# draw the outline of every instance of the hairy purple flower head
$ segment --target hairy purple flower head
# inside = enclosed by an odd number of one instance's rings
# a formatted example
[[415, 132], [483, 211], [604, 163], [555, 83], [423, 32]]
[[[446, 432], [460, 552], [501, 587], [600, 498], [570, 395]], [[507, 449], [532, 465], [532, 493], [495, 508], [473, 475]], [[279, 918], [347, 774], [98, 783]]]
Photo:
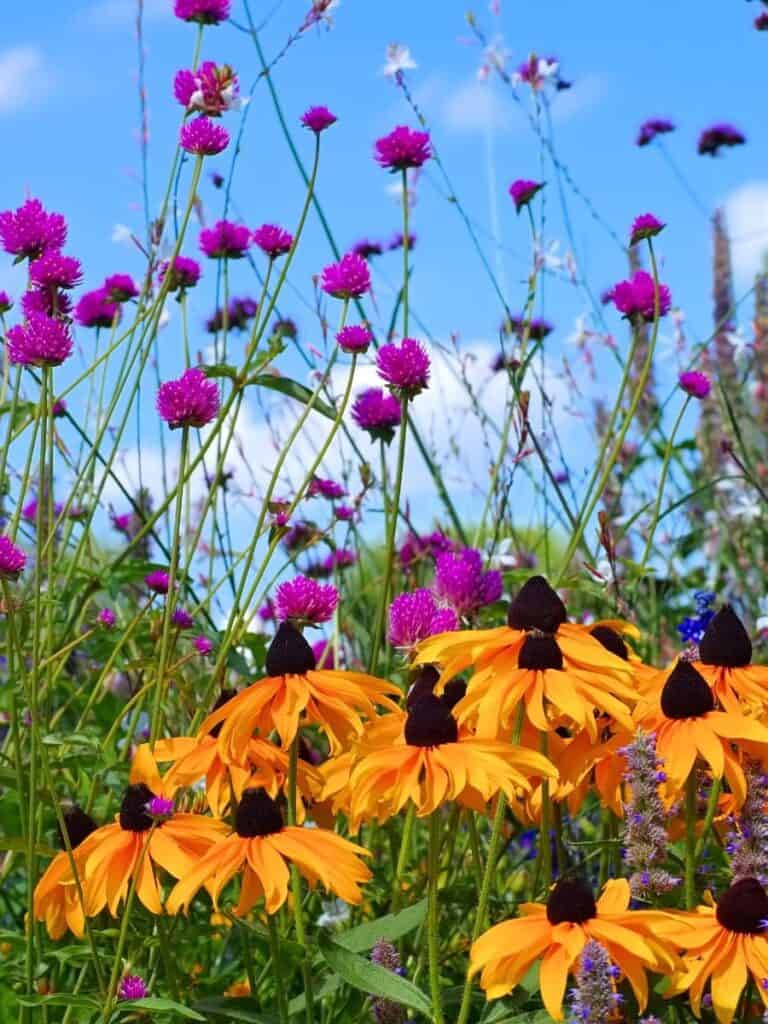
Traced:
[[746, 143], [746, 138], [743, 133], [730, 123], [723, 122], [714, 124], [702, 132], [698, 141], [697, 150], [700, 155], [716, 156], [721, 148], [735, 147]]
[[646, 146], [656, 139], [657, 136], [674, 131], [675, 127], [674, 123], [667, 119], [657, 118], [653, 118], [645, 121], [640, 127], [636, 141], [637, 146], [641, 147]]
[[[23, 519], [31, 525], [35, 527], [38, 517], [38, 509], [39, 505], [37, 497], [33, 497], [23, 506], [21, 515]], [[54, 518], [59, 518], [63, 510], [63, 503], [54, 500], [53, 509]], [[69, 517], [73, 517], [71, 511]]]
[[341, 484], [331, 479], [327, 479], [318, 477], [314, 477], [311, 481], [307, 489], [307, 497], [313, 497], [320, 496], [330, 500], [338, 500], [345, 496], [347, 492]]
[[354, 521], [356, 514], [354, 507], [342, 504], [335, 506], [334, 513], [336, 519], [342, 522], [349, 522]]
[[379, 440], [389, 443], [393, 439], [395, 428], [399, 426], [401, 421], [401, 405], [393, 395], [387, 394], [380, 388], [369, 388], [360, 393], [353, 404], [351, 414], [354, 421], [360, 428], [366, 430], [374, 441]]
[[179, 607], [175, 608], [171, 617], [172, 624], [179, 630], [187, 630], [193, 628], [194, 624], [194, 620], [191, 614], [183, 608]]
[[276, 591], [276, 602], [278, 618], [282, 621], [292, 620], [315, 625], [329, 620], [333, 615], [339, 600], [339, 594], [336, 588], [330, 584], [323, 585], [305, 576], [300, 575], [280, 584]]
[[277, 225], [269, 224], [264, 224], [253, 231], [253, 241], [270, 259], [274, 260], [290, 251], [293, 241], [293, 236], [287, 231]]
[[514, 203], [518, 215], [522, 209], [529, 204], [536, 194], [544, 187], [544, 183], [525, 179], [516, 179], [509, 187], [509, 193]]
[[377, 163], [384, 168], [393, 171], [401, 171], [411, 168], [420, 168], [432, 155], [429, 133], [413, 130], [406, 126], [402, 125], [396, 127], [388, 134], [375, 141], [374, 148], [374, 156]]
[[9, 294], [5, 291], [0, 289], [0, 314], [3, 314], [9, 311], [13, 305], [13, 301]]
[[203, 370], [195, 367], [186, 370], [180, 378], [163, 383], [158, 390], [156, 404], [159, 415], [173, 429], [185, 427], [203, 427], [215, 418], [219, 410], [219, 390], [215, 381], [207, 378]]
[[371, 332], [364, 325], [348, 325], [336, 334], [336, 340], [342, 350], [349, 354], [358, 354], [365, 353], [372, 342], [373, 338]]
[[0, 578], [8, 580], [15, 580], [19, 578], [25, 567], [27, 559], [26, 554], [6, 536], [0, 534]]
[[144, 577], [144, 581], [148, 588], [155, 593], [160, 594], [167, 594], [169, 587], [170, 581], [168, 572], [163, 570], [158, 569], [151, 572]]
[[196, 260], [183, 256], [178, 256], [172, 261], [164, 261], [161, 265], [159, 273], [159, 279], [162, 284], [168, 276], [169, 280], [168, 292], [172, 292], [193, 287], [198, 283], [201, 273], [200, 265]]
[[392, 343], [381, 346], [377, 353], [376, 362], [378, 374], [388, 385], [393, 394], [402, 399], [412, 399], [428, 386], [430, 370], [430, 359], [424, 347], [414, 339], [406, 337], [398, 344]]
[[190, 22], [195, 22], [205, 25], [215, 25], [227, 19], [230, 13], [231, 0], [174, 0], [174, 13], [177, 18]]
[[456, 550], [456, 546], [451, 538], [437, 529], [429, 534], [421, 535], [411, 532], [407, 534], [399, 550], [398, 555], [401, 566], [406, 571], [427, 559], [435, 561], [440, 554]]
[[439, 599], [453, 609], [458, 616], [473, 616], [481, 608], [496, 601], [501, 597], [503, 586], [501, 573], [495, 570], [483, 571], [481, 553], [474, 549], [467, 548], [457, 553], [445, 553], [437, 556], [434, 589]]
[[209, 638], [203, 635], [197, 635], [193, 641], [193, 646], [198, 653], [204, 656], [210, 654], [213, 649], [213, 643]]
[[200, 116], [184, 124], [181, 129], [180, 136], [180, 145], [187, 152], [195, 155], [204, 156], [216, 155], [224, 150], [230, 142], [230, 136], [226, 129], [209, 118], [204, 116]]
[[[245, 330], [252, 319], [256, 316], [258, 309], [258, 304], [255, 300], [248, 297], [239, 298], [233, 297], [229, 302], [226, 309], [227, 317], [226, 321], [229, 329]], [[206, 321], [206, 330], [210, 333], [216, 333], [222, 329], [224, 324], [224, 309], [217, 309], [213, 315]]]
[[167, 818], [173, 815], [174, 811], [174, 801], [160, 796], [153, 796], [146, 805], [146, 809], [150, 816], [157, 818]]
[[347, 253], [338, 262], [327, 266], [323, 269], [321, 277], [321, 287], [324, 292], [336, 298], [344, 299], [359, 298], [369, 290], [371, 285], [370, 273], [366, 261], [354, 253]]
[[30, 263], [29, 272], [30, 283], [42, 289], [72, 289], [82, 282], [82, 270], [80, 261], [73, 257], [66, 256], [57, 250], [48, 250]]
[[458, 617], [453, 609], [439, 608], [432, 590], [421, 588], [414, 591], [401, 594], [392, 601], [389, 607], [389, 621], [388, 640], [393, 646], [409, 650], [425, 637], [439, 633], [455, 630], [458, 626]]
[[[148, 991], [147, 985], [141, 977], [137, 975], [126, 975], [121, 980], [118, 992], [118, 998], [122, 1001], [132, 1001], [146, 998]], [[177, 5], [182, 1], [177, 0]]]
[[711, 393], [711, 383], [708, 377], [703, 373], [696, 371], [687, 371], [680, 374], [678, 378], [678, 383], [682, 390], [692, 397], [699, 399], [705, 399]]
[[[374, 997], [371, 1007], [375, 1024], [407, 1024], [407, 1014], [404, 1006], [388, 998]], [[387, 940], [379, 939], [374, 945], [370, 954], [371, 962], [399, 976], [405, 973], [396, 947]]]
[[45, 210], [39, 199], [30, 198], [14, 211], [8, 210], [0, 212], [0, 244], [5, 251], [20, 258], [36, 259], [46, 252], [53, 250], [60, 250], [66, 242], [67, 230], [65, 218], [59, 213], [50, 213]]
[[97, 617], [97, 621], [99, 625], [108, 630], [114, 629], [117, 619], [115, 612], [110, 608], [107, 607], [100, 610]]
[[301, 117], [301, 124], [313, 132], [318, 135], [337, 121], [337, 117], [325, 106], [310, 106]]
[[120, 273], [115, 273], [107, 277], [104, 282], [103, 288], [109, 302], [118, 303], [126, 302], [139, 296], [139, 289], [132, 277], [128, 274]]
[[[655, 288], [653, 276], [643, 270], [636, 270], [631, 279], [622, 281], [616, 284], [611, 291], [611, 299], [617, 310], [630, 320], [649, 323], [655, 319]], [[658, 291], [659, 317], [667, 314], [671, 305], [671, 298], [669, 288], [660, 282]]]
[[120, 319], [120, 305], [109, 300], [106, 290], [102, 287], [83, 294], [75, 306], [74, 317], [77, 323], [84, 327], [112, 327], [114, 323]]
[[633, 222], [630, 234], [630, 245], [634, 245], [638, 242], [642, 240], [654, 237], [660, 233], [666, 225], [655, 217], [653, 214], [647, 213], [638, 216]]
[[60, 365], [72, 352], [73, 342], [67, 325], [61, 321], [50, 318], [41, 314], [31, 314], [23, 325], [16, 325], [7, 331], [7, 349], [10, 362], [16, 365], [51, 366]]
[[226, 220], [219, 220], [212, 227], [203, 229], [200, 233], [199, 240], [199, 247], [206, 256], [217, 259], [225, 258], [234, 259], [243, 257], [248, 249], [251, 241], [251, 232], [246, 226], [236, 224]]
[[187, 111], [201, 113], [210, 117], [217, 117], [237, 104], [239, 90], [237, 77], [232, 68], [226, 64], [220, 66], [211, 61], [204, 61], [196, 71], [185, 69], [178, 71], [174, 80], [174, 96]]

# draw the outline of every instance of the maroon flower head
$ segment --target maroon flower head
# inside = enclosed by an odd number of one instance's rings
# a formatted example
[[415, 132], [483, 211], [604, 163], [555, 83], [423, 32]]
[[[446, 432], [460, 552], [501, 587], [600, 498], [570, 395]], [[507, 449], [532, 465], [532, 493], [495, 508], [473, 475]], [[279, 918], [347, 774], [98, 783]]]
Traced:
[[424, 347], [413, 338], [403, 338], [399, 345], [392, 343], [382, 346], [377, 352], [376, 363], [379, 376], [389, 385], [391, 391], [400, 398], [411, 399], [428, 386], [430, 367], [430, 360]]
[[160, 594], [167, 594], [168, 592], [170, 581], [168, 572], [163, 570], [154, 570], [144, 577], [144, 581], [148, 588], [155, 593]]
[[511, 315], [501, 325], [501, 332], [506, 335], [514, 334], [521, 339], [526, 336], [530, 339], [537, 341], [545, 339], [554, 329], [553, 324], [543, 318], [526, 319], [523, 315]]
[[120, 319], [120, 305], [109, 300], [105, 289], [101, 287], [82, 295], [75, 307], [74, 316], [77, 323], [84, 327], [112, 327], [113, 323]]
[[[403, 248], [406, 236], [401, 232], [395, 232], [387, 244], [387, 251], [395, 251]], [[409, 232], [407, 236], [407, 242], [409, 250], [413, 250], [417, 241], [417, 237], [413, 232]]]
[[[611, 298], [617, 310], [628, 319], [653, 322], [655, 314], [655, 290], [653, 277], [644, 270], [636, 270], [631, 279], [619, 282], [611, 291]], [[671, 297], [667, 285], [659, 284], [659, 316], [667, 315], [671, 305]]]
[[401, 424], [401, 405], [393, 395], [387, 394], [380, 388], [369, 388], [362, 392], [356, 399], [352, 408], [352, 418], [357, 425], [369, 433], [373, 441], [380, 440], [389, 443], [393, 439], [395, 428]]
[[26, 554], [7, 537], [0, 534], [0, 578], [8, 580], [18, 580], [25, 567], [27, 559]]
[[200, 428], [211, 422], [216, 416], [219, 410], [219, 390], [215, 381], [207, 378], [203, 370], [197, 367], [186, 370], [180, 378], [163, 383], [158, 390], [156, 404], [159, 415], [173, 429], [188, 427]]
[[3, 290], [0, 290], [0, 314], [3, 314], [9, 311], [13, 305], [13, 301], [7, 292]]
[[703, 131], [699, 137], [697, 150], [700, 155], [707, 155], [716, 156], [722, 147], [733, 147], [745, 144], [746, 138], [736, 127], [729, 123], [716, 123]]
[[202, 116], [183, 124], [180, 134], [180, 145], [188, 153], [203, 156], [215, 155], [223, 151], [229, 143], [229, 133], [221, 126], [209, 118]]
[[67, 232], [66, 222], [63, 216], [57, 213], [48, 213], [38, 199], [28, 199], [17, 209], [0, 212], [0, 244], [5, 251], [20, 258], [29, 258], [34, 259], [51, 250], [60, 250], [66, 242]]
[[276, 598], [277, 614], [280, 621], [291, 620], [315, 625], [330, 620], [338, 604], [339, 594], [332, 584], [321, 584], [304, 576], [299, 575], [288, 581], [281, 583], [276, 590]]
[[293, 243], [293, 236], [287, 231], [276, 225], [270, 224], [264, 224], [253, 231], [253, 242], [272, 260], [288, 253]]
[[42, 289], [72, 289], [82, 282], [82, 271], [80, 261], [75, 258], [64, 255], [57, 250], [48, 250], [39, 257], [30, 263], [29, 276], [30, 283]]
[[387, 135], [376, 140], [374, 147], [374, 156], [376, 160], [383, 168], [393, 171], [399, 171], [420, 167], [432, 156], [429, 133], [416, 131], [402, 125], [396, 127]]
[[768, 31], [768, 12], [763, 12], [757, 16], [754, 21], [754, 28], [758, 31]]
[[682, 390], [694, 398], [701, 399], [707, 398], [711, 391], [711, 383], [708, 377], [703, 373], [696, 371], [688, 371], [680, 374], [678, 378], [678, 383]]
[[337, 121], [336, 116], [325, 106], [312, 106], [306, 110], [301, 119], [301, 124], [313, 132], [318, 135]]
[[201, 113], [210, 117], [217, 117], [231, 108], [237, 103], [239, 91], [237, 77], [230, 66], [225, 64], [220, 66], [211, 61], [204, 61], [196, 71], [186, 69], [178, 71], [174, 80], [174, 94], [179, 103], [189, 112]]
[[333, 297], [344, 299], [359, 298], [369, 290], [371, 282], [369, 269], [365, 260], [353, 253], [348, 253], [338, 262], [327, 266], [322, 270], [321, 283], [322, 290]]
[[336, 340], [343, 352], [351, 354], [360, 354], [366, 352], [372, 342], [373, 338], [369, 330], [364, 325], [350, 325], [343, 328], [336, 336]]
[[642, 240], [654, 237], [662, 231], [666, 225], [655, 217], [653, 214], [647, 213], [638, 216], [633, 222], [630, 235], [630, 245], [634, 245], [638, 242]]
[[174, 13], [177, 18], [190, 22], [195, 22], [206, 25], [215, 25], [227, 19], [230, 13], [231, 0], [174, 0]]
[[509, 193], [514, 203], [517, 213], [531, 202], [535, 195], [544, 187], [544, 183], [523, 179], [516, 179], [509, 187]]
[[226, 258], [242, 258], [249, 247], [251, 239], [251, 233], [247, 227], [225, 220], [219, 220], [212, 227], [203, 229], [200, 233], [199, 240], [199, 247], [206, 256], [217, 259]]
[[190, 257], [178, 256], [172, 262], [166, 261], [160, 266], [159, 279], [161, 283], [168, 277], [169, 281], [168, 291], [172, 292], [193, 287], [198, 283], [201, 273], [200, 264]]
[[63, 399], [59, 399], [54, 401], [52, 408], [52, 414], [54, 418], [61, 418], [65, 416], [67, 412], [67, 402]]
[[67, 325], [61, 321], [53, 319], [41, 314], [31, 314], [23, 325], [18, 325], [9, 329], [7, 333], [7, 349], [10, 362], [16, 365], [55, 366], [61, 364], [72, 352], [73, 342]]
[[139, 294], [139, 290], [136, 284], [130, 275], [121, 273], [117, 273], [109, 276], [105, 279], [103, 287], [109, 302], [116, 303], [125, 302], [137, 297]]
[[637, 146], [641, 147], [646, 146], [652, 142], [657, 136], [674, 131], [675, 127], [674, 123], [667, 119], [657, 118], [653, 118], [645, 121], [640, 127], [636, 141]]

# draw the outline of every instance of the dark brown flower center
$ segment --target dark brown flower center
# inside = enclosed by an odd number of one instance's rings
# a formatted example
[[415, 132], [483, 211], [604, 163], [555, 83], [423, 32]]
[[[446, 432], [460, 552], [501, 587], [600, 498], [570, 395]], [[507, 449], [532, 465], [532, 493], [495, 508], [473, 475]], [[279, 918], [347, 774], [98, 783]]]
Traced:
[[582, 923], [597, 916], [597, 909], [593, 893], [587, 884], [579, 879], [571, 878], [559, 880], [550, 893], [547, 903], [547, 917], [550, 923], [554, 925], [565, 922], [574, 923]]
[[[211, 713], [216, 711], [227, 703], [236, 695], [237, 691], [230, 689], [223, 689], [212, 708]], [[209, 731], [209, 736], [218, 737], [225, 722], [221, 721], [214, 726]]]
[[406, 697], [406, 706], [409, 710], [422, 697], [431, 695], [435, 685], [439, 678], [439, 671], [434, 665], [426, 665], [421, 667], [413, 681]]
[[267, 653], [266, 660], [266, 670], [269, 677], [284, 675], [301, 675], [316, 668], [316, 661], [311, 647], [300, 631], [289, 622], [285, 622], [280, 625]]
[[721, 897], [717, 904], [716, 915], [718, 922], [729, 931], [745, 934], [757, 934], [765, 930], [765, 923], [768, 918], [768, 895], [758, 880], [750, 877], [742, 879], [732, 884]]
[[558, 627], [566, 621], [567, 615], [563, 602], [545, 579], [538, 575], [528, 579], [511, 603], [508, 612], [508, 624], [512, 629], [531, 630], [535, 629], [548, 633], [555, 633]]
[[711, 688], [703, 677], [688, 661], [680, 660], [670, 674], [664, 686], [661, 697], [661, 708], [665, 716], [670, 719], [682, 719], [700, 717], [713, 710], [715, 706], [714, 698]]
[[442, 696], [442, 700], [451, 711], [467, 693], [467, 683], [463, 680], [457, 679], [451, 681], [446, 685]]
[[405, 739], [410, 746], [431, 747], [447, 743], [455, 743], [458, 738], [458, 726], [445, 702], [432, 694], [421, 697], [410, 709], [405, 727]]
[[537, 670], [545, 670], [550, 669], [563, 670], [563, 658], [561, 650], [553, 636], [536, 633], [530, 633], [524, 640], [518, 656], [518, 667], [522, 669]]
[[244, 838], [270, 835], [281, 831], [283, 827], [283, 820], [281, 812], [277, 804], [263, 788], [249, 788], [244, 791], [238, 805], [235, 817], [235, 829], [238, 835]]
[[743, 624], [730, 605], [725, 605], [711, 620], [699, 645], [700, 660], [706, 664], [727, 667], [742, 667], [750, 664], [752, 656], [752, 644]]
[[123, 830], [138, 832], [148, 831], [153, 826], [153, 819], [147, 811], [147, 806], [155, 795], [144, 783], [129, 785], [125, 791], [121, 805], [119, 819], [120, 825]]
[[604, 625], [597, 625], [591, 631], [591, 635], [607, 650], [623, 660], [627, 662], [629, 653], [627, 646], [621, 637], [615, 630], [608, 626]]
[[[65, 828], [72, 850], [78, 846], [93, 832], [98, 828], [94, 819], [78, 806], [75, 805], [63, 813]], [[65, 849], [66, 845], [60, 828], [59, 837], [61, 847]]]

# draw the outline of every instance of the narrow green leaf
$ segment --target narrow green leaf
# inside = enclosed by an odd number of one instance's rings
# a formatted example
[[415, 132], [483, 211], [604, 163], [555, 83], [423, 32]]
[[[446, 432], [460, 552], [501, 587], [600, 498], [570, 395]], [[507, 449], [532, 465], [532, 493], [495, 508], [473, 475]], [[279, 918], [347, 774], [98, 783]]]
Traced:
[[99, 1009], [100, 1004], [95, 997], [86, 995], [61, 993], [46, 995], [20, 995], [16, 997], [20, 1004], [26, 1006], [60, 1006], [93, 1011]]
[[334, 941], [349, 951], [358, 953], [371, 949], [378, 940], [382, 939], [393, 942], [417, 928], [425, 918], [428, 900], [424, 899], [396, 914], [387, 914], [373, 921], [364, 923], [344, 933], [334, 935]]
[[[246, 380], [246, 384], [267, 388], [279, 392], [304, 404], [308, 404], [313, 393], [309, 388], [288, 378], [265, 373], [252, 375]], [[336, 418], [336, 410], [329, 404], [318, 398], [314, 400], [313, 409], [332, 420]]]
[[118, 1003], [117, 1010], [152, 1010], [158, 1012], [172, 1012], [187, 1019], [205, 1022], [205, 1017], [196, 1011], [177, 1002], [166, 998], [147, 997], [142, 999], [131, 1000], [126, 1002]]
[[[26, 839], [20, 837], [0, 836], [0, 851], [25, 852], [27, 848]], [[43, 844], [37, 844], [35, 848], [37, 854], [46, 857], [54, 857], [58, 851]]]
[[221, 363], [219, 364], [214, 364], [202, 367], [207, 378], [217, 378], [226, 377], [234, 380], [237, 376], [237, 369], [233, 366]]
[[240, 1022], [244, 1024], [277, 1024], [278, 1019], [275, 1015], [262, 1010], [257, 1000], [250, 997], [229, 998], [225, 997], [214, 997], [204, 999], [195, 1003], [195, 1008], [205, 1014], [211, 1014], [218, 1018]]
[[320, 940], [319, 949], [330, 968], [348, 984], [368, 994], [388, 999], [416, 1010], [431, 1018], [432, 1012], [430, 1002], [421, 990], [411, 982], [384, 968], [350, 951], [332, 940], [325, 938]]

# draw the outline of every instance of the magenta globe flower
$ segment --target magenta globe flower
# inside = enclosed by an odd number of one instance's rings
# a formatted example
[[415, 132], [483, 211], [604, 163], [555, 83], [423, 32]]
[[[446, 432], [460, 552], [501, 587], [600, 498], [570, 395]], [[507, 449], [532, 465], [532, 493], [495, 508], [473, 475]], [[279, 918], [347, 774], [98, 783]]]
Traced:
[[236, 224], [226, 220], [219, 220], [212, 227], [203, 229], [200, 233], [199, 240], [199, 246], [202, 252], [210, 258], [219, 259], [235, 259], [242, 258], [250, 246], [251, 232], [246, 226]]
[[655, 217], [653, 214], [647, 213], [637, 217], [633, 222], [630, 235], [630, 245], [634, 245], [641, 240], [648, 239], [656, 236], [663, 230], [666, 225]]
[[47, 213], [39, 199], [27, 199], [18, 209], [0, 212], [0, 244], [6, 252], [21, 258], [38, 259], [43, 253], [53, 250], [59, 250], [64, 246], [67, 236], [67, 228], [65, 218], [60, 213]]
[[[617, 310], [628, 319], [635, 321], [653, 322], [655, 315], [655, 289], [653, 277], [645, 271], [637, 270], [630, 279], [619, 282], [610, 292], [610, 298]], [[665, 284], [659, 284], [659, 317], [667, 314], [672, 304], [669, 289]]]
[[501, 573], [494, 570], [484, 571], [482, 565], [482, 557], [479, 551], [467, 548], [457, 553], [444, 553], [437, 556], [434, 588], [437, 596], [443, 603], [451, 607], [458, 616], [473, 616], [483, 607], [496, 601], [501, 597], [503, 586]]
[[63, 399], [59, 399], [54, 401], [51, 412], [54, 418], [63, 418], [67, 412], [67, 402]]
[[73, 257], [69, 257], [56, 250], [49, 250], [30, 263], [29, 272], [30, 283], [40, 288], [57, 289], [72, 289], [82, 282], [82, 271], [80, 261]]
[[210, 117], [217, 117], [237, 105], [239, 90], [237, 77], [230, 66], [226, 64], [220, 66], [211, 61], [204, 61], [196, 71], [184, 69], [177, 72], [174, 81], [174, 96], [187, 111], [200, 113]]
[[194, 427], [199, 429], [211, 422], [219, 412], [219, 390], [215, 381], [207, 378], [203, 370], [196, 367], [185, 370], [180, 378], [163, 383], [158, 390], [156, 404], [159, 415], [173, 429]]
[[657, 118], [653, 118], [645, 121], [640, 127], [636, 141], [637, 147], [643, 147], [648, 145], [655, 140], [657, 136], [674, 131], [675, 127], [674, 123], [667, 119]]
[[313, 497], [320, 496], [330, 500], [338, 500], [346, 496], [346, 490], [342, 485], [331, 479], [326, 479], [318, 477], [314, 477], [310, 482], [307, 491], [307, 497], [311, 498]]
[[371, 285], [370, 272], [366, 261], [354, 253], [348, 253], [338, 262], [327, 266], [322, 270], [321, 285], [323, 291], [336, 298], [345, 299], [359, 298], [369, 290]]
[[223, 151], [229, 143], [229, 133], [221, 126], [209, 118], [202, 116], [184, 124], [181, 129], [180, 136], [180, 145], [188, 153], [200, 156], [206, 156], [215, 155]]
[[168, 572], [163, 570], [154, 570], [144, 577], [144, 581], [147, 587], [156, 594], [167, 594], [169, 589], [170, 581]]
[[514, 203], [518, 215], [522, 209], [529, 204], [536, 194], [544, 187], [544, 183], [534, 181], [525, 179], [516, 179], [509, 187], [509, 193]]
[[[127, 975], [122, 978], [118, 991], [118, 996], [121, 1001], [133, 1001], [146, 998], [148, 994], [148, 989], [143, 979], [137, 975]], [[177, 0], [177, 6], [180, 1], [181, 0]]]
[[106, 291], [103, 287], [83, 294], [75, 307], [74, 316], [77, 323], [84, 327], [104, 327], [109, 328], [120, 319], [120, 308], [119, 304], [109, 300]]
[[364, 325], [350, 325], [343, 328], [336, 336], [336, 340], [341, 350], [349, 354], [360, 354], [366, 352], [373, 340], [371, 332]]
[[13, 301], [9, 294], [5, 290], [0, 290], [0, 314], [3, 314], [9, 311], [13, 306]]
[[388, 385], [393, 394], [402, 399], [412, 399], [428, 386], [430, 370], [430, 360], [424, 347], [413, 338], [403, 338], [399, 345], [392, 343], [383, 346], [377, 351], [376, 364], [379, 375]]
[[763, 12], [754, 19], [754, 28], [758, 31], [768, 31], [768, 12]]
[[393, 171], [401, 171], [411, 168], [419, 168], [432, 156], [429, 133], [425, 132], [412, 130], [406, 126], [400, 125], [393, 129], [389, 134], [378, 139], [374, 145], [374, 156], [379, 165], [386, 169]]
[[186, 609], [180, 608], [175, 608], [170, 620], [174, 626], [181, 631], [193, 628], [194, 624], [194, 620], [191, 614]]
[[703, 373], [696, 371], [688, 371], [680, 374], [678, 378], [678, 383], [682, 390], [692, 397], [699, 399], [704, 399], [708, 397], [711, 391], [711, 383], [708, 377]]
[[199, 635], [194, 638], [193, 645], [198, 653], [204, 656], [210, 654], [213, 649], [213, 643], [209, 638], [203, 635]]
[[291, 620], [298, 623], [316, 625], [331, 619], [338, 603], [339, 593], [332, 584], [321, 584], [300, 574], [293, 579], [280, 584], [276, 591], [276, 600], [277, 614], [280, 621]]
[[391, 645], [409, 651], [419, 642], [428, 636], [457, 629], [459, 623], [455, 612], [451, 609], [438, 607], [433, 593], [424, 587], [411, 592], [401, 594], [392, 601], [389, 608], [389, 619], [388, 638]]
[[41, 314], [31, 314], [23, 325], [16, 325], [7, 331], [7, 349], [10, 362], [15, 365], [56, 366], [64, 362], [72, 352], [73, 343], [68, 327], [64, 322], [47, 317]]
[[0, 578], [7, 580], [17, 580], [25, 568], [27, 557], [25, 553], [6, 536], [0, 534]]
[[201, 274], [201, 268], [197, 261], [189, 257], [177, 256], [172, 262], [166, 261], [160, 266], [159, 279], [161, 283], [169, 278], [168, 291], [171, 292], [188, 289], [195, 286], [199, 281]]
[[115, 612], [110, 608], [104, 608], [97, 614], [97, 621], [100, 626], [107, 630], [111, 630], [115, 627], [117, 620]]
[[190, 22], [196, 22], [203, 25], [215, 25], [227, 19], [230, 13], [231, 0], [174, 0], [174, 13], [177, 18]]
[[736, 127], [729, 123], [717, 123], [702, 131], [698, 141], [697, 150], [700, 155], [716, 156], [721, 148], [728, 148], [746, 144], [746, 137]]
[[263, 224], [253, 232], [253, 242], [272, 260], [288, 253], [293, 243], [293, 236], [287, 231], [273, 224]]
[[380, 440], [390, 444], [394, 436], [395, 428], [401, 424], [401, 405], [394, 396], [387, 394], [380, 388], [370, 388], [360, 393], [353, 404], [352, 411], [352, 418], [357, 425], [368, 432], [372, 441]]
[[301, 119], [301, 124], [313, 132], [317, 135], [324, 131], [337, 121], [337, 117], [325, 106], [312, 106], [306, 110]]
[[55, 289], [41, 288], [36, 288], [24, 293], [21, 299], [21, 307], [25, 320], [36, 314], [62, 319], [69, 317], [72, 311], [72, 302], [66, 292], [60, 292]]
[[131, 275], [121, 273], [117, 273], [109, 276], [105, 279], [103, 287], [104, 291], [109, 302], [116, 303], [125, 302], [137, 297], [139, 294], [139, 290]]

